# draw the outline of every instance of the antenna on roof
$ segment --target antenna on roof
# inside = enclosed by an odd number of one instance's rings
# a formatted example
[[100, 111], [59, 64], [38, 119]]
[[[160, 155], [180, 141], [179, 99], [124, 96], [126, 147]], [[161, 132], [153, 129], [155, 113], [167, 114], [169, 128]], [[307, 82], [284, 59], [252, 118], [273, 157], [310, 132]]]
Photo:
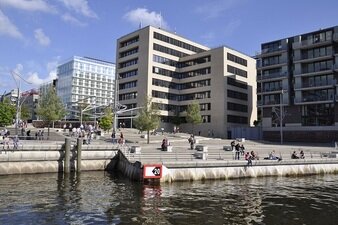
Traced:
[[162, 15], [160, 10], [160, 23], [159, 27], [161, 30], [162, 26]]
[[140, 30], [142, 27], [142, 21], [140, 19], [139, 28]]

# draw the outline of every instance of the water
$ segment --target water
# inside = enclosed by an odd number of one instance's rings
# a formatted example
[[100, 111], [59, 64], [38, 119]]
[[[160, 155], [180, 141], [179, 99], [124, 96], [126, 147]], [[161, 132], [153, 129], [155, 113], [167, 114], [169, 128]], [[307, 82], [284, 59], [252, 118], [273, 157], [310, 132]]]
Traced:
[[23, 224], [146, 224], [176, 224], [180, 225], [231, 224], [268, 224], [338, 224], [338, 175], [328, 175], [297, 177], [277, 177], [197, 182], [183, 182], [154, 186], [131, 182], [118, 176], [103, 172], [84, 172], [79, 176], [71, 175], [67, 177], [56, 174], [22, 175], [0, 176], [0, 225]]

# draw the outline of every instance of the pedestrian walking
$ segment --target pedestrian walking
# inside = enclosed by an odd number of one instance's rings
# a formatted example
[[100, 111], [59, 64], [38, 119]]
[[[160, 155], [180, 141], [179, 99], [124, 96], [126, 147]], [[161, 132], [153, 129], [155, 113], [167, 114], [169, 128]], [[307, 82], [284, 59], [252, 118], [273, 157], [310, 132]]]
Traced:
[[238, 160], [239, 160], [240, 156], [240, 146], [238, 142], [235, 146], [235, 159]]

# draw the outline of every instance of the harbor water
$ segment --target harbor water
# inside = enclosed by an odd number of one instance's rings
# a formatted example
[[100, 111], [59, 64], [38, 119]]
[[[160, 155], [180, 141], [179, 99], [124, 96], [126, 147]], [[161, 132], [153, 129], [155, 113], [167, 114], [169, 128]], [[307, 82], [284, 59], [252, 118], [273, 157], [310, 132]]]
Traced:
[[129, 181], [120, 176], [100, 171], [102, 172], [83, 172], [79, 175], [73, 174], [65, 176], [61, 174], [44, 174], [0, 176], [0, 224], [8, 225], [29, 224], [154, 224], [200, 225], [213, 224], [302, 224], [338, 224], [338, 175], [322, 175], [295, 177], [268, 177], [225, 180], [164, 183], [157, 185], [146, 185]]

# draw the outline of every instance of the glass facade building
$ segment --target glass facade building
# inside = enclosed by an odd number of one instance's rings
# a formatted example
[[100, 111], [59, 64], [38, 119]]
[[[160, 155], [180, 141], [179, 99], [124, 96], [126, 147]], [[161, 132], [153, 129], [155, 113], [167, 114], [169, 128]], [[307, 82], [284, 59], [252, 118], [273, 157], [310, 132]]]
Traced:
[[113, 103], [114, 99], [115, 69], [115, 64], [110, 62], [87, 57], [81, 57], [75, 56], [57, 67], [57, 73], [58, 79], [56, 87], [57, 93], [63, 102], [64, 104], [71, 105], [75, 107], [80, 103], [86, 104], [107, 105]]

